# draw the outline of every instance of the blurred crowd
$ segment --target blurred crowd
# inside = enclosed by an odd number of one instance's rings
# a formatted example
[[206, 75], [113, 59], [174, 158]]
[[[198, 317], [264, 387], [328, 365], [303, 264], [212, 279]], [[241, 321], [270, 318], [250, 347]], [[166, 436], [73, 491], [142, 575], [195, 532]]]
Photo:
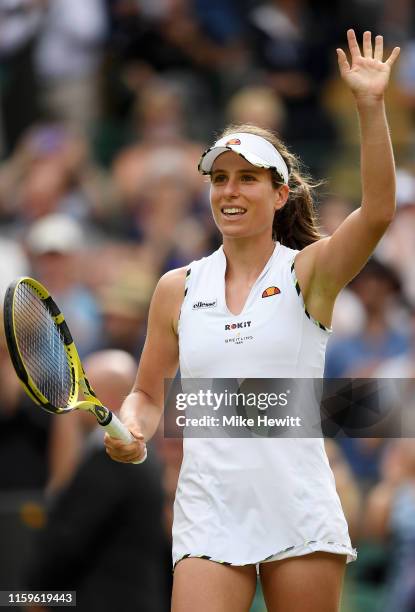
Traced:
[[[120, 375], [119, 391], [108, 398], [115, 410], [132, 383], [118, 373], [117, 362], [124, 364], [124, 377], [138, 360], [143, 345], [149, 300], [160, 274], [208, 254], [221, 243], [209, 211], [208, 182], [196, 172], [199, 156], [226, 123], [253, 123], [276, 130], [320, 185], [316, 210], [323, 236], [332, 234], [345, 217], [360, 204], [359, 135], [353, 103], [338, 75], [335, 47], [345, 46], [347, 28], [384, 34], [386, 49], [401, 45], [401, 56], [388, 92], [387, 105], [397, 165], [397, 215], [369, 262], [337, 300], [325, 371], [330, 378], [406, 378], [405, 403], [415, 409], [412, 376], [415, 372], [415, 58], [415, 7], [411, 0], [231, 0], [0, 0], [0, 298], [11, 280], [26, 273], [44, 282], [65, 314], [82, 356], [90, 361], [91, 376], [106, 395], [105, 378]], [[0, 532], [12, 505], [29, 531], [40, 531], [40, 548], [49, 552], [42, 565], [1, 573], [10, 553], [0, 552], [0, 588], [45, 584], [67, 586], [54, 555], [75, 538], [81, 522], [86, 521], [91, 535], [83, 548], [71, 548], [74, 566], [80, 555], [97, 566], [94, 578], [111, 573], [127, 594], [131, 592], [98, 542], [107, 531], [120, 551], [129, 538], [114, 531], [113, 522], [124, 521], [136, 535], [128, 563], [154, 568], [143, 574], [140, 588], [153, 595], [138, 611], [167, 611], [170, 574], [168, 554], [172, 504], [181, 456], [180, 444], [159, 434], [153, 442], [147, 467], [124, 472], [108, 466], [92, 423], [79, 415], [58, 419], [36, 412], [21, 392], [8, 359], [3, 333], [0, 329]], [[327, 450], [360, 560], [350, 568], [343, 611], [415, 612], [415, 439], [386, 437], [328, 440]], [[93, 476], [95, 468], [118, 485], [118, 499], [141, 507], [135, 516], [125, 516], [122, 505], [109, 495], [97, 503], [105, 484]], [[28, 512], [26, 492], [44, 492], [49, 519], [46, 528]], [[79, 511], [83, 494], [95, 499], [93, 517]], [[147, 501], [143, 504], [129, 491], [136, 486]], [[80, 590], [91, 611], [91, 592]], [[68, 525], [70, 511], [79, 522]]]

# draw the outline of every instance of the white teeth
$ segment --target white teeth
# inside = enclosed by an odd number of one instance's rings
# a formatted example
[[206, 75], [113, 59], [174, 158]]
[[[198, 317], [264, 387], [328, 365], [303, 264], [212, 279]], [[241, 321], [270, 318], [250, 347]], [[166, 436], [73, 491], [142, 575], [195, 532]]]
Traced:
[[225, 208], [221, 211], [225, 214], [242, 214], [246, 212], [246, 210], [245, 209], [237, 208]]

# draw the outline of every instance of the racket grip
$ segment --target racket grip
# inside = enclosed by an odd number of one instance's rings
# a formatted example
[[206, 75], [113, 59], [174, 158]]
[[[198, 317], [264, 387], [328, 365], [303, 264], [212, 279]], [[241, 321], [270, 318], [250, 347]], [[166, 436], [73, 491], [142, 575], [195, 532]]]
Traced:
[[[134, 436], [131, 433], [113, 412], [112, 415], [111, 422], [103, 426], [105, 430], [110, 436], [114, 438], [119, 439], [127, 443], [131, 442], [135, 440]], [[145, 447], [144, 455], [142, 459], [132, 462], [132, 463], [137, 464], [143, 463], [147, 457], [147, 448]]]

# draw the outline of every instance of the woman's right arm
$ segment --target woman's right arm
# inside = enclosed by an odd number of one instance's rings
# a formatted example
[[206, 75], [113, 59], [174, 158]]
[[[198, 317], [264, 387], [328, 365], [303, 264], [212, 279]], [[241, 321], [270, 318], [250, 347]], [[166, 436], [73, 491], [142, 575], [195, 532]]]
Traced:
[[113, 438], [106, 434], [105, 441], [107, 452], [114, 460], [122, 462], [131, 462], [141, 459], [145, 452], [145, 443], [156, 433], [163, 410], [164, 402], [164, 385], [165, 379], [173, 379], [177, 372], [179, 358], [177, 324], [184, 295], [186, 268], [181, 268], [169, 272], [161, 278], [155, 290], [150, 306], [146, 340], [141, 357], [133, 390], [124, 401], [120, 411], [120, 418], [137, 440], [128, 444]]

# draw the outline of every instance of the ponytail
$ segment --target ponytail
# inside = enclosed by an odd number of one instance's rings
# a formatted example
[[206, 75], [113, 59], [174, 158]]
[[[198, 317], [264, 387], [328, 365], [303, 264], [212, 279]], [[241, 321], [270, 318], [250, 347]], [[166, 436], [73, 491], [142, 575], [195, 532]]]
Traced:
[[289, 196], [285, 206], [277, 211], [274, 216], [272, 232], [273, 232], [273, 239], [290, 248], [301, 250], [306, 246], [317, 241], [321, 238], [317, 225], [313, 191], [317, 185], [313, 183], [295, 170], [291, 170], [289, 177]]

